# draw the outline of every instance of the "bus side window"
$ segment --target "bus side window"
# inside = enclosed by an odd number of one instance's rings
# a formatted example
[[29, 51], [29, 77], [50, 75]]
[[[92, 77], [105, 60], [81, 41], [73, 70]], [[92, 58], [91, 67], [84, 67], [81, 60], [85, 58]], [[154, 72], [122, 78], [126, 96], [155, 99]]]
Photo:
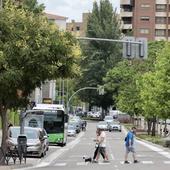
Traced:
[[68, 115], [64, 115], [64, 122], [68, 122]]

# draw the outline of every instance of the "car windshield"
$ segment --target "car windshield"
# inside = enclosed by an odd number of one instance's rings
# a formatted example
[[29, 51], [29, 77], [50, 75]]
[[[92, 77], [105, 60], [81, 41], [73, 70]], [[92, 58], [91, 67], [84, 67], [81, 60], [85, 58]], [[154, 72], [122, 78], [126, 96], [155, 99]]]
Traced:
[[68, 130], [75, 130], [74, 126], [68, 126]]
[[106, 116], [105, 119], [106, 120], [112, 120], [114, 119], [110, 116]]
[[104, 122], [99, 122], [99, 125], [106, 125], [108, 123]]
[[[37, 139], [38, 137], [37, 130], [33, 129], [24, 129], [24, 133], [27, 137], [27, 139]], [[13, 138], [17, 138], [19, 136], [20, 132], [20, 128], [11, 128], [11, 137]]]

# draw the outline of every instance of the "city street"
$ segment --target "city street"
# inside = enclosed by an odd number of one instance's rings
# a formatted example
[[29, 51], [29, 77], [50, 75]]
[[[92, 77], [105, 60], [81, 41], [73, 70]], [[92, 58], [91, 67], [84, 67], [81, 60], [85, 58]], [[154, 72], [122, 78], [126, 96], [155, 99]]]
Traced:
[[[132, 163], [132, 157], [133, 156], [129, 155], [130, 164], [124, 164], [124, 154], [125, 150], [124, 145], [125, 129], [121, 132], [106, 132], [107, 136], [107, 149], [110, 161], [109, 163], [104, 163], [101, 157], [98, 163], [85, 163], [83, 159], [84, 155], [86, 157], [92, 156], [95, 148], [95, 142], [93, 141], [95, 138], [95, 133], [96, 123], [88, 123], [88, 127], [86, 132], [82, 132], [75, 138], [70, 138], [68, 143], [66, 147], [60, 148], [59, 147], [51, 146], [50, 151], [44, 159], [39, 160], [31, 158], [32, 159], [28, 158], [27, 162], [27, 168], [22, 168], [23, 166], [17, 165], [12, 168], [15, 169], [24, 169], [49, 170], [53, 170], [59, 168], [66, 170], [70, 170], [89, 169], [103, 169], [103, 168], [107, 169], [124, 170], [124, 169], [128, 170], [132, 169], [137, 170], [135, 169], [141, 170], [145, 169], [146, 170], [153, 170], [158, 169], [169, 170], [170, 162], [170, 150], [159, 147], [152, 144], [141, 141], [136, 141], [136, 152], [137, 158], [140, 162], [136, 164]], [[29, 167], [31, 165], [32, 163], [33, 167]]]

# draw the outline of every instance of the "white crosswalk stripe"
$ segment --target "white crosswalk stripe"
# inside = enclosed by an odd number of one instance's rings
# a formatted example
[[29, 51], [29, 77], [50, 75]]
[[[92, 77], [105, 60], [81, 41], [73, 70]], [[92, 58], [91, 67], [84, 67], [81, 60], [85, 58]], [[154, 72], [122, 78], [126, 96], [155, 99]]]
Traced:
[[164, 161], [164, 164], [170, 164], [170, 161]]
[[[86, 166], [91, 163], [88, 162], [76, 162], [76, 165], [79, 166]], [[62, 163], [57, 163], [53, 166], [63, 167], [61, 166], [66, 166], [69, 164], [65, 162]], [[141, 161], [138, 163], [145, 164], [147, 165], [148, 164], [153, 164], [156, 162], [150, 161]], [[110, 162], [99, 162], [95, 165], [109, 165], [112, 163]], [[170, 161], [162, 161], [163, 163], [169, 165], [170, 163]], [[120, 161], [120, 164], [124, 164], [124, 161]], [[118, 168], [118, 165], [114, 165], [115, 168]], [[129, 161], [131, 165], [133, 163]]]
[[153, 161], [142, 161], [143, 164], [154, 164]]
[[66, 166], [68, 164], [66, 163], [56, 163], [55, 166]]
[[88, 165], [89, 162], [77, 162], [76, 165], [79, 166], [84, 166]]

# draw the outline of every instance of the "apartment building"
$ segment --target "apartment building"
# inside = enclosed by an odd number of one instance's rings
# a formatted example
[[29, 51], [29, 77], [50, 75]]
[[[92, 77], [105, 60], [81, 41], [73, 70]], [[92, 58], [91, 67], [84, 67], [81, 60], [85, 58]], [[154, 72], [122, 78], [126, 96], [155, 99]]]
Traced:
[[126, 34], [129, 32], [132, 32], [133, 36], [138, 37], [145, 37], [149, 39], [147, 40], [170, 40], [170, 0], [120, 0], [120, 9], [121, 7], [120, 14], [122, 22], [122, 32]]

